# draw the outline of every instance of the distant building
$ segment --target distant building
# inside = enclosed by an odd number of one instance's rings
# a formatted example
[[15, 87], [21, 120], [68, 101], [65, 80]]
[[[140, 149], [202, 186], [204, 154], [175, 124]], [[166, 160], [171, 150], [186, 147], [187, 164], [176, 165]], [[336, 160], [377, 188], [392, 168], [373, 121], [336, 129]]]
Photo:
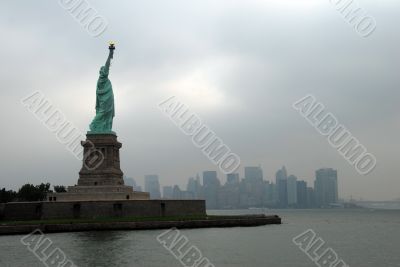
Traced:
[[316, 178], [314, 184], [316, 203], [317, 207], [325, 208], [331, 206], [331, 204], [336, 204], [338, 201], [338, 188], [337, 175], [337, 171], [331, 168], [323, 168], [325, 169], [320, 169], [316, 171]]
[[175, 185], [173, 188], [173, 197], [171, 198], [176, 199], [180, 199], [182, 198], [181, 193], [181, 191], [178, 185]]
[[124, 181], [125, 185], [134, 187], [135, 188], [137, 186], [136, 181], [132, 178], [128, 177], [124, 177]]
[[172, 199], [173, 197], [173, 187], [171, 186], [164, 186], [163, 189], [163, 199]]
[[284, 165], [281, 169], [276, 172], [276, 184], [278, 180], [286, 180], [287, 178], [287, 171], [285, 166]]
[[194, 199], [193, 193], [188, 191], [184, 191], [180, 189], [178, 185], [175, 185], [173, 188], [173, 199], [184, 200]]
[[297, 203], [297, 177], [293, 175], [290, 175], [287, 179], [287, 195], [288, 199], [287, 202], [288, 206], [293, 207], [295, 207]]
[[186, 190], [191, 193], [194, 199], [201, 199], [202, 197], [202, 187], [199, 176], [197, 174], [196, 178], [190, 177], [187, 184]]
[[153, 199], [160, 199], [161, 197], [159, 180], [158, 175], [145, 175], [145, 179], [144, 177], [145, 183], [145, 191], [150, 193], [150, 198]]
[[220, 185], [220, 182], [218, 178], [217, 177], [217, 172], [215, 171], [204, 171], [203, 174], [203, 186], [211, 186]]
[[239, 175], [238, 173], [229, 173], [231, 174], [227, 174], [227, 184], [238, 184], [240, 182]]
[[264, 193], [263, 206], [272, 207], [273, 207], [276, 205], [277, 199], [275, 196], [275, 192], [276, 188], [275, 184], [271, 183], [267, 181], [264, 181]]
[[313, 188], [311, 187], [307, 187], [307, 208], [315, 208], [316, 206], [315, 192]]
[[287, 172], [285, 166], [283, 166], [282, 169], [278, 170], [276, 174], [276, 187], [278, 199], [277, 207], [282, 208], [286, 208], [288, 204], [288, 200], [287, 183]]
[[142, 186], [138, 186], [138, 184], [134, 189], [134, 190], [139, 192], [143, 192]]
[[245, 179], [249, 181], [250, 182], [261, 182], [263, 179], [263, 172], [261, 168], [262, 167], [245, 167], [244, 171], [245, 173]]
[[226, 183], [221, 187], [220, 188], [218, 192], [218, 207], [222, 209], [230, 209], [239, 208], [240, 200], [240, 189], [239, 184], [240, 186], [239, 174], [237, 173], [230, 173], [232, 174], [227, 174], [227, 176]]
[[250, 166], [244, 168], [245, 176], [242, 182], [242, 190], [241, 192], [242, 196], [242, 200], [248, 202], [243, 204], [242, 202], [243, 206], [252, 207], [260, 207], [263, 205], [263, 201], [265, 197], [263, 177], [263, 171], [261, 167], [254, 167]]
[[124, 179], [125, 185], [130, 186], [132, 186], [135, 192], [136, 191], [140, 192], [142, 191], [142, 187], [138, 185], [137, 185], [136, 181], [132, 178], [125, 178], [124, 176]]
[[297, 207], [300, 208], [308, 208], [307, 195], [307, 183], [304, 181], [297, 181]]
[[215, 171], [204, 171], [203, 174], [203, 191], [204, 197], [206, 201], [206, 208], [209, 209], [217, 209], [218, 207], [218, 194], [220, 186], [220, 182], [218, 178], [217, 177], [217, 172]]

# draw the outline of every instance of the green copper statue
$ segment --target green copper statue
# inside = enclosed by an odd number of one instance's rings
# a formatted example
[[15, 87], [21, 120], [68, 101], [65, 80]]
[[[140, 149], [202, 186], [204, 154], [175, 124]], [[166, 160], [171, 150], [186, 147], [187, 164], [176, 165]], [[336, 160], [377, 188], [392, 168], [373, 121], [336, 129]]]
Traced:
[[90, 125], [90, 133], [112, 133], [113, 118], [115, 115], [114, 102], [114, 98], [111, 81], [108, 78], [110, 62], [113, 57], [115, 47], [113, 43], [110, 43], [109, 50], [109, 55], [105, 65], [100, 68], [99, 74], [99, 78], [97, 82], [96, 95], [96, 115]]

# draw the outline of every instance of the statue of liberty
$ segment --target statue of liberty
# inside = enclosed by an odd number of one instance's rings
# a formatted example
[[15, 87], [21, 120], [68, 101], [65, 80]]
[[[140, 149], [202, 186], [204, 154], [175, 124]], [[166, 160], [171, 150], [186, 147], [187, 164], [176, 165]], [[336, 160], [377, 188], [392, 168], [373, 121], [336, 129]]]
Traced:
[[90, 133], [112, 133], [113, 118], [115, 115], [114, 102], [114, 98], [111, 81], [108, 78], [110, 62], [113, 57], [115, 47], [113, 43], [110, 43], [109, 50], [109, 54], [105, 65], [100, 68], [99, 74], [99, 78], [97, 82], [96, 95], [96, 115], [90, 125]]

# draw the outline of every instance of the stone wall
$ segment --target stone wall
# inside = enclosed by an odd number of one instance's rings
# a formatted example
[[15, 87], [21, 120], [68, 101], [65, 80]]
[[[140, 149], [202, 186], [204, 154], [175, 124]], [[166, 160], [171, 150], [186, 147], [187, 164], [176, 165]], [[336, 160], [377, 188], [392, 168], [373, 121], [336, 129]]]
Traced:
[[32, 233], [35, 230], [39, 229], [44, 233], [72, 232], [85, 231], [96, 231], [131, 230], [165, 229], [175, 227], [179, 229], [190, 228], [221, 227], [244, 227], [257, 226], [271, 224], [281, 224], [281, 218], [276, 215], [274, 216], [267, 216], [263, 215], [251, 216], [246, 215], [242, 216], [223, 216], [204, 219], [184, 220], [172, 220], [164, 221], [158, 220], [126, 222], [103, 222], [81, 223], [50, 224], [46, 223], [37, 224], [15, 225], [0, 225], [0, 235], [19, 235]]
[[0, 204], [0, 220], [3, 218], [4, 214], [4, 212], [5, 204], [1, 203]]
[[47, 193], [47, 201], [59, 201], [57, 202], [66, 201], [72, 202], [75, 201], [108, 201], [131, 200], [149, 200], [150, 196], [148, 192], [143, 192], [133, 191], [133, 188], [129, 186], [76, 186], [72, 187], [69, 187], [68, 192], [60, 193]]
[[5, 204], [3, 220], [7, 221], [14, 220], [30, 220], [76, 218], [90, 218], [113, 217], [151, 217], [205, 215], [206, 213], [204, 200], [128, 200], [124, 201], [85, 201], [63, 202], [17, 202]]

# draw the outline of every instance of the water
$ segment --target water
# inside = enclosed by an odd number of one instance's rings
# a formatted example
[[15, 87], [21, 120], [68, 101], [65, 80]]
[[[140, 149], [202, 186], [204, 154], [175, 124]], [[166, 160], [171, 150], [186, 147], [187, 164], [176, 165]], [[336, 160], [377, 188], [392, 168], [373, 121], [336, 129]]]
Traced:
[[[316, 266], [301, 250], [292, 243], [292, 238], [308, 229], [312, 229], [326, 242], [327, 246], [333, 248], [344, 261], [351, 266], [372, 267], [400, 266], [400, 211], [387, 210], [278, 210], [266, 212], [280, 215], [283, 219], [283, 225], [273, 225], [245, 228], [217, 228], [181, 230], [184, 235], [188, 237], [190, 243], [198, 247], [201, 251], [216, 267], [221, 266], [259, 267], [264, 266], [280, 267], [287, 266], [305, 267]], [[149, 267], [182, 266], [163, 246], [159, 244], [156, 237], [165, 230], [149, 231], [124, 231], [48, 234], [54, 245], [62, 249], [70, 260], [79, 266], [107, 267], [112, 266], [144, 266]], [[21, 236], [2, 236], [0, 240], [0, 266], [45, 266], [24, 246], [20, 242]], [[209, 214], [229, 214], [260, 213], [260, 210], [244, 211], [209, 211]]]

